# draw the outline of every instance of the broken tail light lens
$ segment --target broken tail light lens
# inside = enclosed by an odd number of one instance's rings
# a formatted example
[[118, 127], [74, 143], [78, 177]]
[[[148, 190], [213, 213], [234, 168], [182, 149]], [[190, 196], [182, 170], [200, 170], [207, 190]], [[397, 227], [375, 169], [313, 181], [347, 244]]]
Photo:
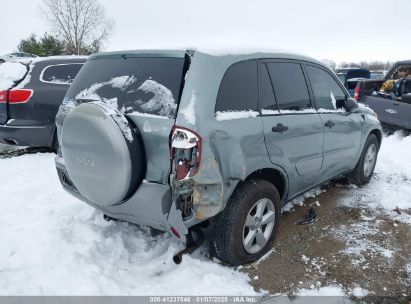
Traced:
[[177, 180], [183, 180], [195, 175], [199, 169], [201, 158], [201, 151], [202, 141], [200, 136], [195, 132], [191, 130], [181, 127], [174, 127], [171, 134], [171, 142], [170, 153], [173, 164], [172, 164], [175, 175]]

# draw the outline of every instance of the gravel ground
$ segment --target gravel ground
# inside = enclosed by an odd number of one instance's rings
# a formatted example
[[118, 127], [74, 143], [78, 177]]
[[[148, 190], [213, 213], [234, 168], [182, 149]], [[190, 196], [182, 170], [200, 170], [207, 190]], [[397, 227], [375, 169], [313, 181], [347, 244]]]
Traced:
[[[407, 271], [407, 264], [411, 259], [411, 225], [394, 220], [382, 211], [348, 207], [338, 204], [339, 198], [351, 190], [348, 185], [340, 184], [331, 184], [323, 188], [324, 192], [314, 198], [309, 198], [305, 200], [304, 206], [297, 206], [294, 212], [286, 212], [282, 217], [278, 235], [273, 250], [259, 261], [243, 268], [242, 271], [248, 273], [252, 279], [252, 285], [258, 290], [262, 289], [272, 293], [292, 294], [301, 289], [315, 289], [322, 286], [336, 285], [353, 294], [360, 288], [367, 294], [361, 301], [381, 303], [383, 298], [388, 303], [408, 303], [411, 299], [410, 275]], [[312, 205], [315, 209], [317, 214], [317, 221], [309, 225], [301, 225], [295, 224], [304, 217]], [[404, 215], [411, 215], [411, 210], [397, 211]]]

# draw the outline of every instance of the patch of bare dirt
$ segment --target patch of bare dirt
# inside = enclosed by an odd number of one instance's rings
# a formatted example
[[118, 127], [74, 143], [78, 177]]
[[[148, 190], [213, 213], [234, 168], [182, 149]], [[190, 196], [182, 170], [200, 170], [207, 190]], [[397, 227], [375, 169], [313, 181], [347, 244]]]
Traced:
[[[344, 188], [341, 184], [339, 187], [328, 186], [326, 191], [314, 198], [306, 199], [303, 207], [296, 206], [295, 211], [283, 213], [274, 248], [271, 253], [257, 262], [242, 268], [245, 272], [249, 273], [253, 286], [258, 290], [263, 289], [272, 294], [280, 293], [285, 294], [293, 294], [300, 289], [314, 289], [322, 286], [335, 285], [340, 286], [349, 293], [357, 287], [367, 291], [367, 295], [360, 300], [367, 302], [382, 303], [411, 303], [411, 274], [407, 273], [407, 264], [411, 262], [411, 226], [405, 223], [397, 222], [378, 210], [371, 210], [359, 208], [349, 208], [337, 204], [337, 200]], [[309, 225], [298, 225], [297, 222], [305, 217], [310, 207], [314, 205], [317, 215], [317, 221]], [[320, 206], [315, 206], [316, 201], [320, 202]]]

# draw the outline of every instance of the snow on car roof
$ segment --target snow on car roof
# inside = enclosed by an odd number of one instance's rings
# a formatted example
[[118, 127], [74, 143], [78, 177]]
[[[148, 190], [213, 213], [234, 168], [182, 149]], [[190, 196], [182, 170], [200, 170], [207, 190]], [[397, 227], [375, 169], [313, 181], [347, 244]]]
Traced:
[[178, 57], [183, 58], [188, 53], [201, 53], [205, 55], [215, 56], [217, 57], [234, 55], [237, 56], [249, 56], [254, 54], [259, 56], [264, 55], [286, 55], [299, 58], [303, 57], [312, 60], [316, 60], [303, 54], [283, 49], [262, 47], [226, 47], [223, 46], [219, 47], [186, 47], [188, 48], [181, 47], [177, 48], [157, 49], [126, 50], [122, 51], [104, 52], [91, 55], [89, 59], [95, 59], [104, 57], [115, 56], [137, 55], [169, 57]]
[[14, 62], [27, 63], [31, 64], [43, 61], [60, 60], [74, 60], [78, 59], [83, 60], [88, 60], [86, 59], [90, 56], [74, 55], [63, 55], [59, 56], [49, 56], [45, 57], [25, 58], [17, 58], [13, 60], [10, 60], [10, 62]]
[[18, 62], [6, 62], [0, 65], [0, 91], [7, 90], [14, 86], [16, 82], [20, 80], [26, 75], [27, 71], [27, 67], [24, 65]]

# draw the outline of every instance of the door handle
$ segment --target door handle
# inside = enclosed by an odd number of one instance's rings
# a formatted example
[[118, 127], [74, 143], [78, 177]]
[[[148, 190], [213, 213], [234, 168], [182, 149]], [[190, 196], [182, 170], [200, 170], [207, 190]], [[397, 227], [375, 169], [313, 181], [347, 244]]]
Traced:
[[280, 123], [279, 122], [276, 126], [272, 127], [272, 132], [276, 132], [281, 133], [286, 131], [290, 128], [289, 127], [284, 125]]
[[325, 124], [325, 126], [331, 129], [331, 128], [335, 126], [335, 122], [331, 120], [328, 120]]

